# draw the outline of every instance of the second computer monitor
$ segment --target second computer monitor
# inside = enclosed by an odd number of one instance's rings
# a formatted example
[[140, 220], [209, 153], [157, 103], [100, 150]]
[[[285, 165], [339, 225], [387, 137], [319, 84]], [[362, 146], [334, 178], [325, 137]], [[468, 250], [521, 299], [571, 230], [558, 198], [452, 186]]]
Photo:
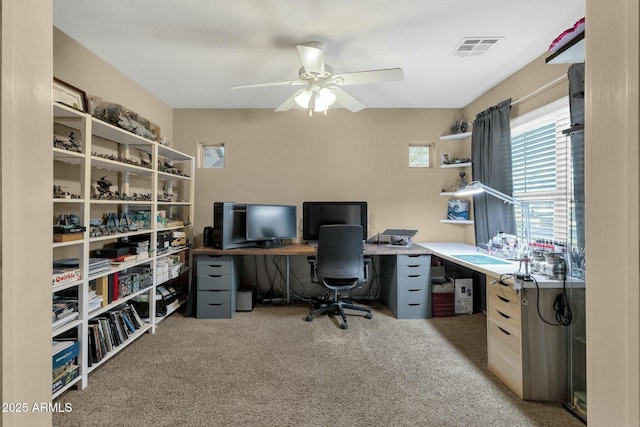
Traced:
[[363, 240], [367, 240], [367, 223], [368, 219], [367, 202], [352, 202], [348, 201], [342, 202], [330, 201], [332, 202], [303, 202], [303, 240], [308, 241], [318, 241], [319, 229], [322, 225], [343, 224], [352, 224], [361, 225], [363, 229]]

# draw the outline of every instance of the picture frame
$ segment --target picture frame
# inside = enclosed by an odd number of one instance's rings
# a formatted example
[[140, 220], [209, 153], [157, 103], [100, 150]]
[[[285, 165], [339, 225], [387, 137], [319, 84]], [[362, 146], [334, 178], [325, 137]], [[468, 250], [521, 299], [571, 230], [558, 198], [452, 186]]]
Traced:
[[441, 153], [441, 165], [447, 165], [451, 163], [449, 153]]
[[88, 112], [88, 105], [86, 93], [80, 89], [55, 77], [54, 76], [52, 86], [52, 96], [54, 101], [83, 112]]

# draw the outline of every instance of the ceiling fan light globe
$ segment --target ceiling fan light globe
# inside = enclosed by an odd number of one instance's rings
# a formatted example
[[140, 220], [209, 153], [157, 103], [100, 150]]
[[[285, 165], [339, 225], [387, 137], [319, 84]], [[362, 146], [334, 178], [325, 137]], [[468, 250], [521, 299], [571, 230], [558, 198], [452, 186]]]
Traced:
[[311, 92], [307, 89], [302, 91], [294, 98], [294, 100], [298, 106], [299, 105], [302, 109], [303, 108], [307, 109], [309, 107], [309, 103], [311, 96]]

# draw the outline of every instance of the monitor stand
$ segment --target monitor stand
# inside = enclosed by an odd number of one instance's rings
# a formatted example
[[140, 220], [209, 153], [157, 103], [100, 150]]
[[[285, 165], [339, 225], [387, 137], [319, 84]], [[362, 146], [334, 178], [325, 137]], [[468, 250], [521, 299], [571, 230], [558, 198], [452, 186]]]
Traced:
[[257, 245], [258, 247], [266, 249], [272, 248], [281, 247], [285, 246], [283, 239], [277, 239], [273, 240], [267, 240], [258, 242]]

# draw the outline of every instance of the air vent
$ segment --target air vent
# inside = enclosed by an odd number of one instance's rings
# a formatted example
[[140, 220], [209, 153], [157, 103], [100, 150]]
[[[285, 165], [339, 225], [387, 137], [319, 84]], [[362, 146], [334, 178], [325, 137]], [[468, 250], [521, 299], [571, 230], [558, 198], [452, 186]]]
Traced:
[[460, 42], [452, 52], [451, 55], [462, 57], [484, 55], [491, 47], [495, 46], [502, 37], [468, 37], [462, 39]]

